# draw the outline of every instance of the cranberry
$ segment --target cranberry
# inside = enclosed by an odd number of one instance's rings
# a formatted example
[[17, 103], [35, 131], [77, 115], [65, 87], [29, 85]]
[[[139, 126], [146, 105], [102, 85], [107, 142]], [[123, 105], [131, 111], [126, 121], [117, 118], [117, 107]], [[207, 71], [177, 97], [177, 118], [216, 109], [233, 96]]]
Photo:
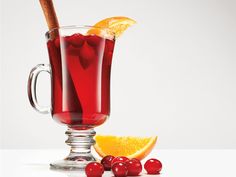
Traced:
[[127, 157], [123, 156], [117, 156], [119, 157], [115, 157], [112, 161], [111, 165], [112, 167], [115, 163], [119, 162], [123, 162], [124, 163], [128, 161], [129, 159]]
[[144, 165], [144, 167], [148, 174], [159, 174], [162, 168], [162, 164], [159, 160], [155, 159], [149, 159], [149, 161], [148, 159]]
[[112, 171], [115, 176], [116, 177], [126, 177], [128, 172], [128, 170], [125, 164], [125, 163], [120, 162], [116, 162], [112, 167]]
[[75, 47], [74, 47], [71, 45], [69, 45], [66, 49], [66, 54], [69, 55], [75, 56], [79, 56], [79, 49]]
[[93, 48], [91, 47], [86, 43], [80, 48], [80, 61], [83, 68], [86, 69], [92, 62], [96, 60], [97, 57], [95, 52]]
[[89, 35], [85, 38], [87, 39], [87, 43], [92, 46], [95, 46], [100, 45], [101, 41], [102, 43], [103, 38], [100, 37], [95, 35]]
[[101, 177], [104, 172], [104, 168], [103, 168], [102, 164], [101, 164], [97, 162], [90, 162], [85, 168], [85, 172], [87, 176], [88, 177]]
[[109, 155], [105, 156], [102, 160], [101, 163], [103, 166], [105, 170], [111, 170], [111, 163], [112, 161], [115, 157], [111, 155]]
[[84, 41], [84, 36], [80, 34], [73, 34], [73, 35], [69, 37], [69, 41], [73, 46], [77, 47], [81, 47], [83, 45]]
[[140, 161], [137, 159], [134, 158], [130, 160], [125, 163], [127, 167], [128, 171], [128, 176], [137, 176], [141, 173], [142, 169], [142, 165]]

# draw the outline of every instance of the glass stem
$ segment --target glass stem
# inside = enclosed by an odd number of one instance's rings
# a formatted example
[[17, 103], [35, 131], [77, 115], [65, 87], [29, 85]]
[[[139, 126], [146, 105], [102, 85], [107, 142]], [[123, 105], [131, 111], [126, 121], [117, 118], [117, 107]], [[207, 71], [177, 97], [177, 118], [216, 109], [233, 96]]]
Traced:
[[94, 137], [96, 133], [93, 129], [85, 130], [76, 130], [69, 128], [68, 129], [66, 132], [66, 136], [67, 134], [68, 138], [65, 143], [71, 147], [70, 153], [66, 159], [64, 160], [80, 161], [84, 162], [88, 161], [95, 161], [95, 158], [92, 156], [91, 151], [91, 146], [95, 144], [95, 140], [92, 138]]
[[50, 164], [51, 168], [51, 169], [55, 170], [59, 169], [60, 170], [83, 170], [88, 163], [96, 160], [91, 153], [91, 146], [95, 144], [95, 140], [92, 138], [94, 137], [96, 133], [93, 129], [85, 130], [75, 130], [71, 128], [68, 128], [67, 132], [66, 130], [66, 136], [67, 134], [68, 138], [65, 143], [71, 147], [69, 155], [63, 160], [58, 161]]

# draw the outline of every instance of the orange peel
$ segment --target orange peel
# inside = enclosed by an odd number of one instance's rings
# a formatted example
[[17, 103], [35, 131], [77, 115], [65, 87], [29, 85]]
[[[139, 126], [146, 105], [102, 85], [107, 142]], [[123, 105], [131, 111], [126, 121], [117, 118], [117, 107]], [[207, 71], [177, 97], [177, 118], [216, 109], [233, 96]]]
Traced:
[[111, 30], [115, 35], [115, 37], [119, 37], [126, 29], [136, 23], [136, 21], [130, 18], [121, 16], [117, 16], [119, 17], [113, 17], [107, 18], [103, 20], [100, 21], [93, 26], [96, 28], [92, 28], [86, 33], [89, 34], [93, 34], [101, 36], [103, 35], [102, 32], [103, 29], [106, 28]]
[[157, 140], [157, 136], [147, 137], [137, 137], [125, 136], [121, 137], [117, 136], [95, 135], [96, 144], [94, 146], [95, 151], [102, 157], [103, 157], [107, 155], [120, 156], [125, 156], [129, 158], [136, 158], [140, 160], [144, 159], [152, 150], [155, 145]]

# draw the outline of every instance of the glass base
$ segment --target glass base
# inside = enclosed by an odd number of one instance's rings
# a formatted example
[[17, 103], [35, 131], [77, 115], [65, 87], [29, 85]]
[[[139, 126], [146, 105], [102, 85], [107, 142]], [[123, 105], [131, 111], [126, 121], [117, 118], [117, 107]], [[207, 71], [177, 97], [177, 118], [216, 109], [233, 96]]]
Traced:
[[50, 164], [51, 169], [56, 170], [70, 170], [68, 171], [77, 170], [83, 170], [88, 163], [96, 160], [91, 153], [91, 147], [95, 142], [96, 141], [92, 138], [96, 133], [93, 129], [85, 130], [78, 130], [70, 129], [70, 128], [66, 131], [66, 135], [68, 135], [68, 139], [66, 140], [66, 144], [67, 144], [71, 147], [70, 154], [63, 160], [57, 161], [53, 163]]
[[89, 162], [96, 161], [96, 159], [92, 157], [90, 161], [77, 161], [63, 160], [57, 161], [53, 163], [50, 164], [50, 169], [55, 170], [66, 170], [71, 171], [80, 170], [84, 170], [84, 169]]

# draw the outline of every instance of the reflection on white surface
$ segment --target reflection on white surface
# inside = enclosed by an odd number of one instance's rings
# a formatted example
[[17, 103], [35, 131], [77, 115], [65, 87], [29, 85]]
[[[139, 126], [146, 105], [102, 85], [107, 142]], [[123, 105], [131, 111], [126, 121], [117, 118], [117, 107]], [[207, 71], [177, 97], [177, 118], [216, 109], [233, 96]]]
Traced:
[[[86, 174], [84, 172], [80, 171], [74, 171], [72, 172], [66, 171], [50, 170], [53, 171], [56, 173], [60, 173], [67, 177], [79, 177], [84, 176], [86, 177]], [[107, 171], [105, 171], [103, 175], [103, 177], [113, 177], [115, 176], [111, 173], [113, 172]], [[156, 177], [161, 177], [161, 174], [157, 175], [148, 175], [144, 173], [141, 174], [143, 175], [139, 175], [139, 177], [143, 176]]]
[[80, 171], [75, 171], [71, 172], [67, 171], [63, 171], [55, 170], [57, 171], [54, 170], [50, 170], [55, 173], [59, 173], [60, 175], [64, 175], [66, 177], [77, 177], [86, 176], [84, 172]]
[[[147, 175], [143, 169], [141, 177], [198, 177], [204, 176], [215, 177], [220, 177], [224, 176], [229, 177], [236, 177], [235, 163], [236, 165], [236, 150], [156, 150], [151, 153], [148, 158], [151, 157], [157, 158], [162, 161], [163, 165], [163, 169], [161, 175]], [[68, 150], [0, 150], [0, 176], [3, 177], [86, 177], [85, 173], [80, 171], [74, 172], [70, 172], [50, 170], [49, 163], [53, 161], [58, 159], [62, 159], [66, 154]], [[113, 176], [111, 172], [105, 172], [103, 177], [111, 177]], [[141, 161], [144, 163], [146, 160]]]

